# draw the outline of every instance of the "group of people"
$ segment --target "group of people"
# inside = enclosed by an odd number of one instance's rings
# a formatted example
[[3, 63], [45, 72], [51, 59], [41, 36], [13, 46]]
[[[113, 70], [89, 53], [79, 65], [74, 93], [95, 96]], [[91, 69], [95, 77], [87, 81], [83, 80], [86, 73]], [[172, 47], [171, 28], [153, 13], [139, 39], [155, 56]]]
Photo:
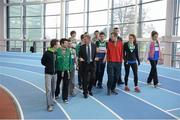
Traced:
[[[133, 34], [129, 34], [128, 41], [123, 43], [123, 39], [119, 36], [120, 28], [114, 28], [108, 40], [105, 40], [105, 36], [106, 36], [104, 32], [100, 32], [96, 30], [94, 33], [94, 38], [91, 39], [91, 36], [86, 32], [80, 36], [81, 40], [78, 44], [77, 42], [75, 30], [70, 32], [71, 37], [69, 39], [63, 38], [60, 41], [56, 39], [51, 40], [50, 45], [48, 49], [43, 55], [41, 62], [45, 67], [45, 82], [47, 105], [47, 110], [52, 112], [55, 99], [59, 99], [60, 94], [61, 82], [62, 84], [62, 98], [63, 102], [68, 103], [68, 96], [75, 96], [75, 72], [77, 69], [78, 75], [78, 83], [79, 89], [82, 89], [83, 91], [84, 98], [88, 98], [89, 95], [93, 96], [92, 90], [93, 86], [103, 90], [103, 79], [106, 63], [107, 65], [107, 73], [108, 77], [107, 86], [107, 95], [117, 95], [118, 93], [116, 90], [116, 85], [125, 84], [124, 90], [128, 92], [130, 89], [128, 86], [128, 78], [131, 66], [133, 72], [134, 78], [134, 91], [139, 93], [140, 89], [138, 86], [138, 65], [140, 65], [140, 61], [138, 51], [138, 45], [136, 41], [136, 36]], [[152, 39], [150, 45], [148, 55], [148, 59], [151, 64], [151, 70], [147, 82], [148, 84], [152, 84], [152, 80], [155, 87], [159, 86], [158, 85], [158, 81], [157, 70], [156, 66], [160, 55], [160, 44], [158, 40], [158, 34], [156, 31], [152, 31], [151, 35]], [[124, 63], [125, 73], [124, 82], [122, 81], [121, 76], [122, 63]]]

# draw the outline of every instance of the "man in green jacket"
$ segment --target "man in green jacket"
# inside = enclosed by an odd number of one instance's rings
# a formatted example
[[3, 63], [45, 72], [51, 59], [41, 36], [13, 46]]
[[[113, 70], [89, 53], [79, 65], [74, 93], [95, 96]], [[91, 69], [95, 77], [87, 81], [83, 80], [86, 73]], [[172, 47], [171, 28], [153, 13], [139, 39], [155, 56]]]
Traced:
[[55, 94], [55, 98], [58, 99], [59, 97], [60, 91], [60, 87], [61, 79], [63, 80], [62, 93], [62, 100], [66, 103], [68, 103], [68, 89], [70, 77], [70, 72], [72, 64], [71, 52], [70, 51], [68, 47], [68, 40], [66, 38], [62, 38], [60, 41], [61, 48], [57, 49], [57, 82]]

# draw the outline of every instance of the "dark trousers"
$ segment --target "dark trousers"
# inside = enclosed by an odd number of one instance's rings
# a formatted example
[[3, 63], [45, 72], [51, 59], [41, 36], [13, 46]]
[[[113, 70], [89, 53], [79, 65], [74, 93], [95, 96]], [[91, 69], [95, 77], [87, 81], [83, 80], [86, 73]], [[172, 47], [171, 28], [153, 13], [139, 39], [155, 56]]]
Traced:
[[107, 65], [107, 69], [108, 79], [107, 86], [108, 90], [114, 90], [116, 86], [117, 80], [119, 79], [119, 75], [120, 69], [119, 70], [120, 66], [120, 63], [116, 62], [108, 62]]
[[81, 86], [82, 86], [82, 64], [79, 60], [78, 62], [78, 85]]
[[148, 78], [147, 83], [151, 83], [153, 78], [154, 85], [157, 85], [158, 83], [157, 69], [156, 65], [157, 67], [157, 62], [159, 61], [156, 60], [150, 60], [151, 68], [150, 73]]
[[120, 83], [122, 83], [123, 82], [121, 76], [122, 64], [121, 62], [120, 65], [120, 69], [119, 74], [119, 78], [117, 82]]
[[63, 80], [62, 93], [62, 98], [63, 100], [67, 100], [68, 98], [68, 93], [69, 79], [69, 72], [67, 71], [61, 72], [63, 71], [58, 71], [57, 74], [57, 81], [55, 93], [55, 96], [58, 96], [60, 93], [60, 88], [61, 78]]
[[82, 84], [82, 76], [79, 70], [78, 71], [78, 85], [81, 86]]
[[96, 64], [92, 63], [88, 64], [84, 62], [82, 65], [83, 65], [83, 68], [81, 68], [83, 72], [82, 76], [83, 76], [82, 84], [83, 86], [83, 94], [88, 94], [88, 92], [91, 92], [93, 83], [94, 83], [95, 77], [95, 68], [96, 70], [95, 65]]
[[[103, 81], [104, 71], [105, 70], [105, 65], [107, 64], [102, 61], [98, 61], [96, 62], [96, 80], [95, 80], [95, 85], [96, 85], [96, 82], [98, 86], [102, 86], [102, 81]], [[98, 82], [98, 83], [97, 83]]]
[[138, 77], [137, 72], [138, 68], [136, 63], [132, 64], [130, 64], [124, 63], [125, 71], [125, 79], [124, 77], [125, 81], [125, 86], [129, 85], [128, 84], [128, 79], [130, 68], [131, 67], [133, 72], [134, 78], [134, 82], [135, 86], [138, 86]]

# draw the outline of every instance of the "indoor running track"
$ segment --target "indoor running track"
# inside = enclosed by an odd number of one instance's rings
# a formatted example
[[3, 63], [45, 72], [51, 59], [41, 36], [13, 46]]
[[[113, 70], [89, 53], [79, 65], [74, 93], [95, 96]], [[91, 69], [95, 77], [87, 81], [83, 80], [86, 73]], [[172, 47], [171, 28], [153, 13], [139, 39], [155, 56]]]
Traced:
[[[106, 71], [104, 77], [104, 89], [100, 89], [94, 88], [93, 90], [94, 96], [87, 99], [83, 99], [82, 91], [76, 88], [77, 95], [75, 97], [69, 98], [69, 103], [67, 104], [63, 103], [61, 99], [56, 101], [56, 104], [53, 112], [47, 112], [46, 107], [46, 103], [44, 83], [44, 69], [40, 62], [41, 54], [6, 52], [0, 52], [0, 84], [7, 88], [15, 96], [19, 103], [22, 110], [22, 115], [24, 119], [179, 119], [180, 117], [180, 69], [169, 68], [162, 66], [158, 66], [159, 80], [162, 85], [158, 88], [146, 85], [146, 80], [150, 69], [150, 65], [144, 63], [140, 65], [138, 75], [139, 73], [139, 85], [141, 89], [141, 93], [135, 93], [133, 90], [133, 86], [132, 73], [130, 76], [129, 86], [131, 90], [130, 92], [126, 92], [123, 90], [123, 86], [118, 86], [117, 89], [120, 93], [117, 95], [106, 96], [106, 88], [107, 76]], [[122, 72], [124, 76], [124, 68]], [[77, 80], [77, 74], [76, 76], [76, 82]]]

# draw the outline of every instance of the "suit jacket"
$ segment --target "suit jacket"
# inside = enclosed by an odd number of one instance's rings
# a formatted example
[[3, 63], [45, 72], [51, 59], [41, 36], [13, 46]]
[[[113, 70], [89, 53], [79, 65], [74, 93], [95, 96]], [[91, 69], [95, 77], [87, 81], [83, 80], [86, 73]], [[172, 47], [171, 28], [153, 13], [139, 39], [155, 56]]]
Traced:
[[[79, 58], [83, 58], [85, 63], [86, 61], [87, 63], [87, 55], [86, 48], [86, 44], [85, 44], [81, 46], [80, 45]], [[96, 45], [93, 43], [91, 43], [91, 48], [92, 62], [96, 61], [95, 60], [96, 54]]]

